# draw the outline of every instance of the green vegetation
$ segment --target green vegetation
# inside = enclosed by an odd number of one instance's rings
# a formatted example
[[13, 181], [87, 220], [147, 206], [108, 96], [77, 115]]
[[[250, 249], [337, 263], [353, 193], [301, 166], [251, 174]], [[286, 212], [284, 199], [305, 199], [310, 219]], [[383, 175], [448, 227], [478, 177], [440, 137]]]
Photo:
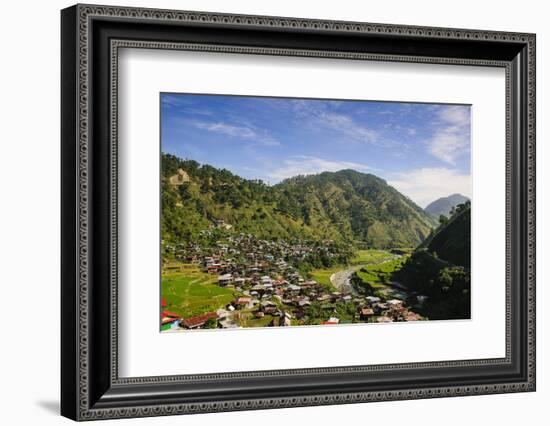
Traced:
[[[347, 264], [352, 254], [351, 248], [344, 244], [326, 241], [315, 243], [313, 246], [315, 250], [309, 253], [307, 257], [293, 262], [294, 266], [304, 275], [310, 275], [314, 270], [327, 268], [334, 269], [335, 266], [339, 266]], [[326, 250], [327, 246], [332, 250], [329, 254]]]
[[387, 288], [387, 286], [392, 280], [393, 275], [402, 268], [409, 256], [403, 256], [393, 259], [384, 261], [380, 263], [371, 265], [367, 265], [356, 272], [356, 276], [361, 280], [356, 280], [354, 283], [359, 290], [363, 290], [363, 292]]
[[432, 253], [437, 253], [437, 256], [451, 263], [468, 268], [470, 267], [470, 247], [471, 243], [470, 238], [471, 233], [470, 202], [458, 205], [454, 210], [452, 210], [453, 215], [447, 221], [443, 221], [441, 225], [434, 233], [429, 240], [427, 246], [428, 251]]
[[[347, 170], [291, 178], [271, 187], [259, 180], [243, 179], [226, 170], [221, 170], [189, 160], [182, 160], [174, 156], [165, 154], [162, 159], [162, 238], [167, 242], [200, 241], [202, 230], [219, 225], [230, 227], [235, 231], [249, 233], [259, 238], [280, 239], [304, 239], [321, 242], [329, 239], [341, 244], [375, 248], [406, 247], [418, 245], [429, 233], [435, 224], [434, 220], [415, 204], [381, 179], [373, 175]], [[331, 259], [329, 265], [320, 258], [321, 267], [346, 262], [350, 259]]]
[[470, 203], [466, 202], [453, 209], [451, 218], [447, 221], [443, 221], [439, 227], [422, 246], [417, 249], [407, 261], [401, 270], [394, 274], [394, 278], [404, 284], [412, 290], [428, 297], [427, 302], [421, 305], [417, 310], [423, 315], [431, 319], [453, 319], [470, 318], [470, 218]]
[[329, 304], [318, 302], [313, 302], [306, 310], [306, 315], [304, 321], [306, 325], [318, 325], [332, 317], [335, 317], [339, 319], [341, 323], [354, 323], [358, 321], [357, 304], [353, 302], [338, 302], [334, 304]]
[[162, 278], [162, 295], [167, 304], [165, 309], [176, 313], [185, 318], [216, 310], [223, 307], [235, 297], [232, 290], [218, 286], [216, 280], [211, 276], [200, 271], [197, 267], [189, 265], [185, 265], [184, 272], [164, 272]]
[[243, 327], [265, 327], [269, 325], [273, 319], [273, 316], [269, 315], [265, 315], [264, 317], [259, 318], [255, 318], [252, 312], [248, 312], [240, 315], [239, 325]]
[[348, 303], [341, 302], [335, 303], [334, 312], [335, 316], [340, 319], [340, 323], [353, 323], [357, 322], [358, 318], [358, 312], [357, 314], [358, 305], [352, 302], [346, 302]]
[[379, 250], [372, 249], [368, 250], [359, 250], [355, 252], [354, 256], [351, 260], [351, 265], [360, 265], [370, 263], [375, 263], [383, 261], [391, 258], [395, 255], [385, 250]]
[[[264, 274], [296, 284], [303, 278], [311, 278], [320, 284], [311, 289], [299, 290], [298, 300], [288, 299], [296, 295], [289, 284], [278, 295], [286, 299], [272, 298], [280, 313], [292, 313], [291, 324], [320, 324], [334, 316], [342, 323], [373, 321], [372, 314], [365, 314], [360, 310], [369, 304], [367, 295], [381, 296], [381, 305], [394, 294], [422, 316], [432, 319], [470, 318], [470, 202], [453, 206], [449, 217], [441, 215], [438, 228], [435, 219], [378, 177], [349, 170], [294, 177], [271, 187], [259, 180], [242, 179], [228, 171], [167, 155], [162, 156], [162, 257], [163, 263], [162, 294], [167, 310], [186, 318], [222, 308], [241, 294], [235, 290], [217, 285], [217, 274], [232, 273], [247, 279], [247, 284], [238, 288], [247, 294]], [[239, 327], [263, 327], [269, 325], [275, 316], [258, 314], [259, 307], [239, 307], [231, 316]], [[337, 290], [330, 281], [332, 274], [352, 267], [351, 282], [355, 289], [353, 301], [345, 295], [348, 285], [341, 295], [329, 295]], [[205, 274], [213, 255], [219, 263], [213, 270], [216, 275]], [[381, 315], [393, 315], [395, 320], [408, 320], [405, 315], [393, 313], [386, 307]], [[208, 320], [201, 328], [221, 327], [219, 320]], [[428, 297], [422, 304], [417, 301], [418, 294]], [[257, 262], [260, 268], [249, 267]]]
[[470, 317], [470, 275], [469, 271], [459, 266], [455, 266], [439, 259], [424, 249], [421, 249], [413, 254], [402, 270], [395, 275], [409, 288], [428, 297], [427, 302], [418, 307], [417, 311], [430, 319], [461, 319]]
[[339, 265], [330, 268], [318, 269], [311, 271], [309, 275], [310, 275], [312, 279], [323, 285], [328, 289], [332, 291], [336, 291], [331, 282], [330, 277], [335, 273], [343, 269], [345, 266]]
[[358, 292], [364, 295], [378, 295], [377, 291], [387, 289], [392, 280], [393, 275], [402, 268], [410, 255], [408, 249], [398, 251], [401, 253], [406, 253], [397, 255], [389, 251], [381, 250], [371, 249], [369, 250], [360, 250], [356, 251], [350, 265], [339, 265], [329, 268], [315, 269], [309, 274], [311, 278], [325, 286], [330, 291], [337, 291], [330, 281], [330, 277], [334, 274], [346, 268], [353, 267], [356, 271], [351, 278], [352, 284]]

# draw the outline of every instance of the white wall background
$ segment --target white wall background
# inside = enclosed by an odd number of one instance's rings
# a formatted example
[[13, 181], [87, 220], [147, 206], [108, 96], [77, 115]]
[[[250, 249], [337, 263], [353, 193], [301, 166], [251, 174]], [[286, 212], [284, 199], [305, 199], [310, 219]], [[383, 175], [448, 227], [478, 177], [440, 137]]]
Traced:
[[[59, 183], [59, 10], [73, 3], [66, 1], [52, 0], [47, 2], [31, 1], [11, 2], [2, 6], [0, 88], [0, 261], [0, 323], [2, 340], [0, 354], [0, 423], [9, 425], [26, 424], [56, 425], [70, 422], [58, 416], [59, 392]], [[550, 159], [550, 151], [547, 143], [550, 127], [545, 119], [550, 113], [548, 77], [550, 73], [550, 34], [544, 2], [535, 0], [513, 1], [508, 0], [444, 2], [433, 0], [363, 2], [348, 0], [331, 1], [309, 0], [231, 0], [151, 0], [113, 1], [103, 0], [102, 4], [118, 4], [137, 6], [391, 23], [533, 32], [537, 33], [538, 157], [538, 389], [536, 393], [379, 403], [201, 415], [194, 416], [110, 421], [101, 424], [133, 424], [240, 425], [288, 425], [314, 422], [318, 425], [327, 425], [352, 423], [428, 425], [461, 425], [476, 424], [490, 417], [491, 423], [505, 426], [533, 421], [537, 424], [545, 424], [550, 396], [550, 376], [548, 343], [550, 339], [550, 313], [544, 308], [550, 293], [546, 287], [550, 276], [544, 262], [550, 255], [550, 228], [546, 220], [550, 215], [550, 202], [547, 188], [550, 183], [550, 170], [544, 167]]]

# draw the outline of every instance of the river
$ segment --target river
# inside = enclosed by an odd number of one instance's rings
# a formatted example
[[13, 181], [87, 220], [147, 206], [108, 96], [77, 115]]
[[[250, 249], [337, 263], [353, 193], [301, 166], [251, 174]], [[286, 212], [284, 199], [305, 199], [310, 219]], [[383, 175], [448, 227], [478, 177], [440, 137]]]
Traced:
[[331, 275], [330, 280], [334, 287], [336, 287], [341, 293], [345, 294], [358, 295], [358, 293], [352, 285], [350, 281], [351, 276], [358, 270], [365, 265], [358, 265], [353, 267], [343, 270], [337, 272]]

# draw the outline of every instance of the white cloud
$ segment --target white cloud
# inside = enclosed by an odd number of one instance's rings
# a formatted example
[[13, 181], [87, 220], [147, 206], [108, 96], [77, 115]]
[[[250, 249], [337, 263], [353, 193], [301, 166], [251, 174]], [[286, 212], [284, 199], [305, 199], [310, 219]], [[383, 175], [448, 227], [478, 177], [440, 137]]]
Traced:
[[470, 108], [463, 106], [449, 106], [441, 109], [438, 114], [439, 126], [430, 142], [429, 149], [431, 154], [445, 162], [454, 165], [457, 158], [469, 152], [470, 148]]
[[196, 121], [191, 122], [195, 127], [206, 130], [219, 133], [225, 134], [231, 136], [244, 138], [249, 139], [256, 137], [255, 132], [249, 128], [240, 126], [231, 125], [226, 123], [220, 122], [214, 123], [210, 122]]
[[278, 181], [299, 175], [307, 175], [316, 174], [327, 171], [334, 172], [346, 169], [354, 169], [358, 171], [366, 171], [371, 168], [365, 164], [345, 161], [333, 161], [311, 156], [294, 156], [284, 161], [282, 166], [267, 172], [267, 175], [270, 180]]
[[223, 134], [228, 136], [252, 141], [258, 144], [266, 146], [276, 146], [281, 144], [277, 140], [267, 135], [258, 133], [257, 131], [250, 127], [221, 122], [213, 122], [194, 120], [187, 121], [197, 128], [212, 132]]
[[[311, 103], [301, 100], [297, 100], [292, 103], [295, 112], [302, 123], [314, 128], [325, 129], [339, 133], [347, 137], [360, 142], [373, 142], [378, 141], [378, 132], [368, 127], [358, 123], [349, 115], [341, 113], [337, 113], [329, 110], [325, 103]], [[335, 101], [331, 101], [331, 107], [336, 107], [339, 105]]]
[[461, 174], [461, 172], [455, 169], [443, 168], [421, 168], [412, 171], [396, 174], [390, 179], [388, 179], [388, 183], [423, 208], [433, 201], [439, 198], [448, 196], [455, 193], [459, 193], [471, 198], [472, 194], [472, 183], [470, 174]]
[[469, 146], [469, 138], [452, 128], [448, 128], [437, 132], [431, 142], [430, 151], [433, 155], [443, 161], [454, 165], [457, 158], [468, 150]]
[[319, 119], [323, 125], [332, 130], [340, 132], [353, 139], [363, 142], [374, 142], [378, 136], [377, 132], [355, 122], [351, 117], [341, 114], [324, 112], [324, 113], [320, 114]]
[[164, 105], [171, 107], [176, 107], [184, 105], [189, 105], [189, 102], [184, 98], [180, 96], [177, 96], [165, 94], [161, 96], [161, 100]]
[[453, 125], [462, 126], [469, 126], [470, 120], [470, 111], [469, 107], [463, 106], [448, 106], [440, 110], [439, 116], [441, 120]]

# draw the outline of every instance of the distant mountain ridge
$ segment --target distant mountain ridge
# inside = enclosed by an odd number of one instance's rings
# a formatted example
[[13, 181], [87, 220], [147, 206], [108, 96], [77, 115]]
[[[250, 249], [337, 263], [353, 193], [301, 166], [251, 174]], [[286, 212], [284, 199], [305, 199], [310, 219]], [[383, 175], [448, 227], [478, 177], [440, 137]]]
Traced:
[[268, 239], [274, 238], [323, 240], [328, 239], [340, 242], [356, 243], [375, 248], [402, 247], [415, 247], [429, 235], [436, 222], [416, 204], [378, 177], [351, 170], [344, 170], [291, 178], [271, 187], [259, 180], [244, 179], [226, 170], [222, 170], [190, 160], [183, 160], [168, 154], [162, 154], [162, 239], [173, 241], [192, 240], [203, 230], [220, 223], [238, 232], [244, 232]]
[[470, 200], [469, 198], [460, 194], [456, 193], [447, 197], [443, 197], [436, 200], [429, 204], [424, 210], [427, 213], [437, 218], [441, 215], [449, 216], [452, 209], [458, 205]]

